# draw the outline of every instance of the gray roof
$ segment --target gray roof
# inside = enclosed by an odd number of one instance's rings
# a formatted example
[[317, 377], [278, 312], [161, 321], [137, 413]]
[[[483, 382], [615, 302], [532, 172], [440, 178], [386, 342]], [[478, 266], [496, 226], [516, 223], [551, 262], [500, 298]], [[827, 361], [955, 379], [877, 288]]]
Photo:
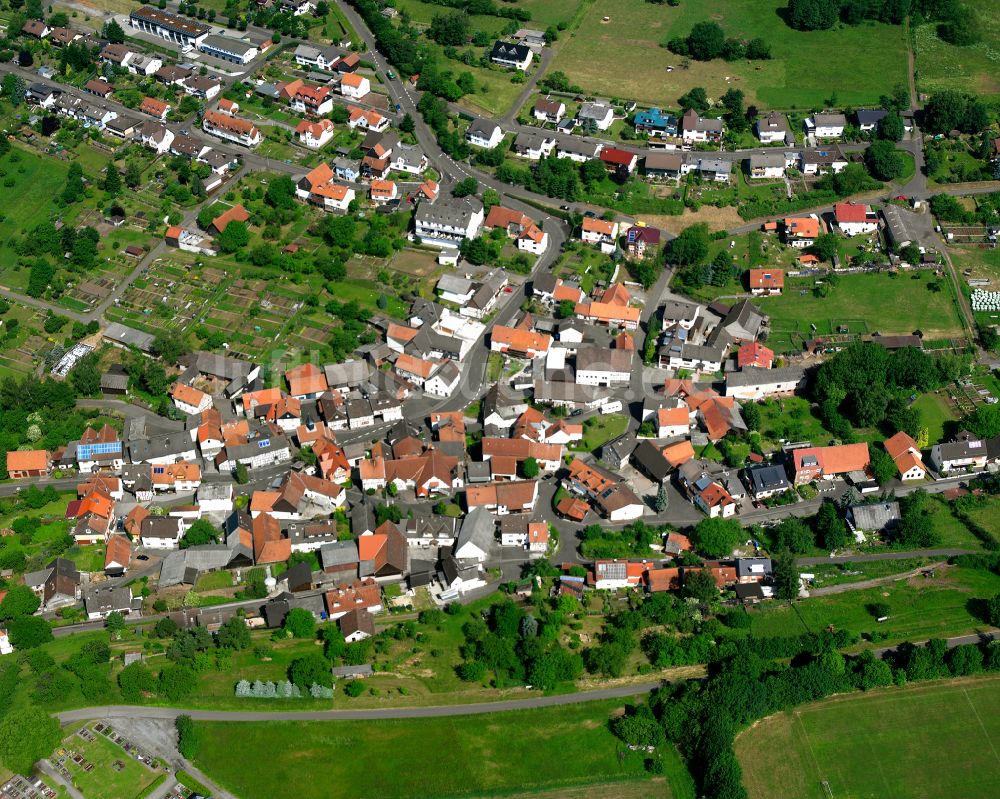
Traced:
[[604, 103], [598, 103], [583, 103], [580, 108], [577, 115], [581, 119], [588, 119], [601, 120], [605, 119], [609, 110], [612, 110], [611, 106]]
[[367, 362], [359, 360], [349, 360], [339, 364], [330, 364], [323, 367], [328, 385], [335, 387], [345, 385], [358, 385], [367, 380], [371, 372], [371, 367]]
[[463, 295], [470, 292], [474, 284], [471, 279], [452, 273], [445, 273], [438, 281], [436, 288], [439, 291]]
[[629, 350], [597, 347], [583, 347], [578, 350], [576, 356], [576, 368], [578, 372], [585, 369], [602, 369], [615, 372], [626, 372], [631, 371], [633, 351]]
[[767, 153], [763, 154], [752, 154], [749, 159], [749, 166], [751, 170], [757, 168], [779, 167], [783, 168], [786, 164], [786, 160], [784, 155], [780, 153]]
[[758, 557], [753, 557], [749, 558], [737, 558], [735, 564], [738, 577], [763, 576], [770, 576], [772, 572], [772, 562], [770, 558]]
[[483, 205], [477, 198], [470, 196], [460, 198], [441, 198], [434, 204], [420, 203], [415, 214], [416, 221], [458, 227], [467, 227], [470, 218], [483, 210]]
[[479, 134], [482, 138], [491, 139], [494, 133], [500, 126], [496, 123], [490, 120], [481, 118], [476, 118], [469, 126], [467, 130], [467, 135]]
[[663, 310], [663, 319], [666, 321], [685, 321], [694, 320], [700, 312], [701, 306], [696, 303], [692, 303], [671, 299], [664, 301]]
[[859, 125], [875, 125], [889, 114], [886, 109], [880, 108], [878, 109], [856, 109], [855, 114]]
[[681, 169], [685, 162], [685, 154], [677, 152], [667, 152], [663, 153], [653, 152], [645, 156], [644, 166], [645, 170], [677, 172]]
[[128, 387], [129, 379], [127, 374], [122, 374], [110, 372], [101, 375], [101, 379], [100, 384], [102, 389], [119, 390], [126, 390]]
[[534, 399], [539, 402], [548, 402], [557, 401], [583, 404], [596, 402], [609, 396], [609, 391], [605, 388], [560, 381], [548, 381], [538, 379], [534, 380]]
[[84, 597], [84, 603], [88, 613], [98, 612], [123, 611], [130, 611], [133, 598], [131, 588], [125, 585], [116, 585], [112, 586], [100, 586], [88, 592]]
[[358, 549], [357, 542], [352, 540], [333, 543], [322, 547], [319, 551], [320, 562], [323, 569], [333, 566], [342, 566], [358, 563]]
[[133, 346], [143, 351], [149, 351], [151, 348], [155, 339], [154, 335], [117, 323], [111, 323], [105, 329], [103, 333], [103, 337], [128, 346]]
[[197, 448], [186, 431], [179, 431], [137, 441], [130, 441], [128, 445], [130, 461], [137, 463], [149, 460], [177, 455]]
[[726, 375], [727, 386], [742, 387], [769, 385], [781, 382], [796, 381], [803, 381], [805, 372], [801, 366], [789, 366], [780, 368], [767, 369], [755, 368], [744, 369], [738, 372], [731, 372]]
[[819, 113], [814, 115], [813, 119], [814, 123], [818, 126], [822, 125], [827, 126], [845, 126], [847, 122], [845, 115], [841, 113]]
[[892, 526], [900, 520], [900, 511], [898, 502], [879, 502], [874, 504], [852, 506], [847, 510], [855, 527], [861, 530], [880, 531]]
[[765, 491], [778, 491], [790, 488], [784, 467], [777, 465], [766, 465], [747, 470], [746, 473], [755, 494]]
[[458, 551], [469, 542], [484, 552], [488, 552], [494, 542], [496, 521], [490, 511], [485, 506], [477, 506], [463, 520], [453, 550]]
[[254, 363], [228, 356], [201, 351], [193, 354], [188, 360], [189, 365], [200, 373], [217, 377], [228, 380], [233, 380], [239, 378], [245, 379], [255, 367]]

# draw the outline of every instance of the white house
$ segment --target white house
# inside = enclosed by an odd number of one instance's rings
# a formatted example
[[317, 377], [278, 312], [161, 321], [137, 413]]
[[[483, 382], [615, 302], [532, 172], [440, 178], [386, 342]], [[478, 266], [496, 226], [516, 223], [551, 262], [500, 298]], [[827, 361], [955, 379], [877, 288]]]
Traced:
[[496, 41], [490, 55], [490, 59], [493, 63], [523, 71], [527, 69], [533, 58], [534, 54], [530, 47], [525, 45]]
[[785, 115], [776, 111], [771, 112], [758, 118], [756, 125], [757, 135], [762, 144], [784, 143], [790, 138], [791, 132]]
[[488, 149], [492, 149], [498, 146], [503, 139], [504, 133], [500, 126], [490, 120], [484, 119], [477, 119], [470, 124], [466, 132], [466, 141], [472, 145]]
[[842, 137], [847, 123], [845, 115], [840, 113], [819, 113], [805, 120], [805, 126], [808, 133], [819, 139], [834, 139]]
[[352, 73], [345, 73], [341, 79], [340, 84], [340, 91], [342, 95], [354, 99], [360, 99], [366, 96], [371, 91], [369, 78]]
[[213, 401], [210, 395], [195, 388], [178, 382], [171, 387], [170, 394], [176, 407], [184, 413], [190, 415], [199, 414], [212, 407]]
[[846, 202], [834, 204], [834, 214], [836, 223], [840, 230], [847, 236], [864, 235], [874, 233], [878, 228], [878, 217], [871, 207], [863, 203]]
[[141, 546], [147, 549], [177, 549], [185, 531], [185, 527], [182, 519], [168, 516], [158, 517], [149, 516], [142, 520], [139, 537]]
[[594, 124], [598, 130], [604, 131], [610, 128], [614, 120], [614, 110], [609, 104], [596, 103], [583, 103], [577, 115], [577, 119], [580, 124], [585, 126], [590, 123]]
[[743, 400], [758, 400], [771, 396], [792, 394], [804, 384], [804, 372], [801, 367], [794, 366], [772, 369], [752, 368], [726, 374], [725, 396]]
[[486, 560], [495, 538], [495, 520], [492, 514], [484, 507], [476, 507], [471, 510], [463, 520], [454, 544], [453, 554], [455, 558], [475, 560], [481, 563]]
[[483, 204], [476, 197], [442, 198], [432, 205], [421, 201], [414, 215], [415, 235], [424, 242], [433, 246], [454, 245], [467, 238], [474, 238], [482, 227], [485, 218]]
[[632, 351], [623, 349], [611, 349], [599, 347], [583, 347], [577, 350], [575, 382], [580, 385], [603, 386], [629, 384], [632, 372]]
[[454, 361], [447, 359], [424, 383], [424, 391], [429, 394], [440, 397], [448, 397], [452, 396], [457, 387], [461, 377], [461, 373]]
[[336, 132], [335, 126], [331, 120], [324, 118], [314, 123], [303, 119], [296, 128], [296, 134], [301, 144], [312, 149], [321, 148], [333, 138]]

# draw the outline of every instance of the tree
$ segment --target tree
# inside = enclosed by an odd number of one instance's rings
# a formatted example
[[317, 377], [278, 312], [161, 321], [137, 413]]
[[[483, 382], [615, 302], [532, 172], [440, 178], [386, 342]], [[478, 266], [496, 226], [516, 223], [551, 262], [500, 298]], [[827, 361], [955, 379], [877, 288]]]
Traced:
[[901, 140], [905, 132], [905, 127], [901, 116], [896, 112], [888, 114], [880, 120], [877, 126], [877, 134], [879, 138], [893, 142], [897, 142]]
[[560, 319], [567, 319], [575, 316], [575, 303], [571, 300], [561, 300], [556, 309], [556, 316]]
[[399, 123], [399, 128], [402, 133], [413, 134], [415, 131], [415, 123], [411, 115], [407, 112]]
[[296, 207], [296, 188], [294, 183], [290, 177], [285, 175], [276, 178], [272, 178], [265, 193], [265, 200], [267, 204], [275, 208], [282, 209], [291, 209]]
[[122, 696], [126, 701], [136, 703], [141, 701], [144, 695], [152, 693], [155, 689], [156, 685], [155, 679], [151, 671], [141, 662], [134, 662], [120, 671], [117, 680]]
[[249, 481], [249, 474], [246, 465], [239, 461], [236, 466], [234, 475], [237, 483], [243, 485], [247, 484]]
[[83, 172], [82, 168], [78, 162], [74, 162], [70, 165], [67, 175], [66, 183], [61, 196], [64, 203], [68, 204], [76, 202], [84, 195], [85, 189], [83, 181]]
[[815, 518], [815, 525], [818, 539], [823, 548], [832, 551], [845, 545], [847, 538], [847, 527], [835, 504], [830, 501], [823, 501]]
[[759, 430], [761, 422], [761, 414], [760, 407], [757, 403], [751, 402], [747, 402], [741, 406], [741, 412], [748, 431], [751, 432]]
[[283, 628], [295, 638], [309, 639], [315, 637], [316, 623], [315, 618], [311, 612], [302, 608], [292, 608], [285, 617]]
[[455, 12], [455, 13], [434, 15], [430, 26], [427, 31], [427, 36], [439, 44], [449, 46], [458, 46], [466, 43], [469, 37], [470, 21], [467, 14]]
[[112, 159], [107, 163], [103, 188], [112, 197], [116, 196], [120, 193], [122, 184], [120, 175]]
[[869, 451], [870, 465], [872, 475], [876, 482], [881, 486], [887, 484], [897, 476], [898, 472], [895, 463], [885, 450], [875, 446], [874, 444], [869, 443], [868, 447]]
[[654, 501], [654, 509], [657, 513], [662, 514], [668, 509], [669, 501], [669, 493], [666, 483], [661, 483]]
[[111, 635], [113, 639], [118, 640], [126, 628], [125, 620], [121, 612], [117, 611], [113, 611], [105, 618], [105, 626]]
[[31, 589], [23, 585], [10, 587], [0, 604], [0, 620], [8, 621], [12, 619], [30, 615], [36, 612], [40, 605], [40, 600]]
[[789, 0], [787, 18], [790, 25], [795, 29], [808, 31], [829, 29], [836, 23], [840, 12], [840, 0]]
[[164, 667], [160, 673], [158, 683], [158, 692], [164, 696], [172, 702], [176, 702], [189, 696], [197, 688], [197, 675], [190, 667], [180, 664], [171, 664]]
[[678, 104], [684, 111], [693, 109], [700, 114], [706, 113], [710, 106], [705, 88], [700, 87], [694, 87], [678, 99]]
[[216, 635], [216, 641], [219, 647], [239, 651], [249, 649], [252, 642], [250, 631], [244, 619], [240, 616], [233, 616], [222, 624]]
[[772, 56], [771, 45], [762, 38], [758, 37], [748, 41], [746, 48], [746, 57], [750, 60], [770, 60]]
[[[7, 73], [3, 78], [2, 83], [0, 83], [0, 95], [11, 103], [15, 108], [21, 105], [25, 98], [25, 84], [22, 78], [18, 75], [11, 73]], [[6, 150], [3, 150], [0, 155], [6, 154]], [[6, 143], [6, 148], [9, 149], [9, 143]]]
[[693, 537], [696, 549], [698, 553], [711, 558], [722, 558], [730, 555], [743, 537], [742, 527], [734, 519], [708, 518], [703, 520], [693, 529]]
[[986, 614], [989, 624], [995, 627], [1000, 625], [1000, 592], [991, 598], [986, 603]]
[[704, 604], [710, 604], [718, 598], [719, 591], [712, 574], [702, 569], [685, 569], [683, 576], [683, 587], [682, 592], [683, 596], [695, 599]]
[[187, 528], [180, 543], [181, 548], [217, 543], [219, 536], [219, 530], [210, 522], [207, 519], [203, 518], [197, 520]]
[[839, 237], [834, 233], [826, 233], [818, 236], [814, 241], [814, 243], [807, 248], [809, 253], [817, 256], [820, 260], [832, 264], [838, 252], [839, 246]]
[[695, 24], [686, 40], [689, 53], [692, 58], [702, 61], [714, 60], [722, 55], [725, 38], [723, 29], [715, 22], [704, 21]]
[[103, 35], [108, 41], [115, 44], [123, 44], [125, 41], [125, 34], [123, 30], [116, 20], [112, 19], [104, 26]]
[[222, 233], [217, 237], [217, 241], [220, 251], [227, 253], [233, 253], [248, 245], [250, 239], [248, 230], [245, 223], [237, 220], [232, 220], [226, 226]]
[[881, 138], [870, 145], [865, 154], [866, 166], [873, 177], [885, 181], [897, 179], [903, 172], [904, 166], [902, 156], [895, 146], [894, 142]]
[[313, 653], [293, 660], [289, 668], [289, 679], [298, 686], [306, 688], [314, 684], [330, 687], [334, 683], [329, 663], [321, 654]]
[[479, 188], [477, 179], [469, 177], [458, 182], [452, 190], [452, 195], [457, 198], [465, 197], [476, 194]]
[[37, 761], [49, 756], [59, 743], [62, 736], [61, 727], [58, 721], [37, 707], [31, 706], [25, 706], [10, 711], [0, 721], [0, 759], [11, 771], [27, 776], [31, 775], [33, 766]]
[[200, 739], [198, 730], [192, 719], [189, 715], [184, 714], [179, 716], [175, 719], [175, 727], [178, 739], [178, 750], [182, 757], [188, 759], [192, 759], [196, 756], [200, 743]]
[[26, 49], [21, 49], [18, 54], [18, 65], [23, 68], [27, 68], [33, 66], [33, 56], [30, 50]]
[[666, 259], [668, 263], [683, 265], [700, 263], [707, 258], [709, 241], [708, 228], [705, 223], [688, 226], [674, 239], [666, 247]]
[[534, 457], [529, 457], [522, 462], [522, 469], [524, 477], [528, 479], [532, 479], [538, 476], [539, 472], [539, 465], [537, 461]]
[[786, 550], [780, 553], [773, 561], [772, 568], [776, 594], [779, 599], [790, 600], [795, 599], [799, 593], [799, 573], [792, 553]]
[[43, 618], [36, 616], [22, 616], [11, 620], [8, 624], [8, 631], [11, 643], [15, 649], [29, 649], [43, 644], [53, 640], [51, 625]]
[[774, 539], [776, 548], [780, 551], [789, 551], [796, 554], [802, 554], [809, 551], [814, 545], [814, 536], [812, 531], [800, 518], [789, 516], [781, 521], [774, 531]]
[[950, 8], [948, 17], [941, 22], [938, 27], [938, 34], [944, 41], [957, 46], [967, 46], [979, 42], [982, 37], [982, 24], [975, 9], [966, 3], [955, 3]]

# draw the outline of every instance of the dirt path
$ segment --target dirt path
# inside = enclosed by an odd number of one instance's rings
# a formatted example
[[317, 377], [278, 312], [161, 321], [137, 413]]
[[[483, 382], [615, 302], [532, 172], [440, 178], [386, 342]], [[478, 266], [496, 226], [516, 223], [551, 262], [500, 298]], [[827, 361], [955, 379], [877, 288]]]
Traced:
[[867, 580], [824, 587], [809, 591], [809, 597], [826, 596], [876, 587], [889, 583], [918, 576], [928, 570], [942, 568], [948, 564], [944, 561], [919, 567], [910, 571]]

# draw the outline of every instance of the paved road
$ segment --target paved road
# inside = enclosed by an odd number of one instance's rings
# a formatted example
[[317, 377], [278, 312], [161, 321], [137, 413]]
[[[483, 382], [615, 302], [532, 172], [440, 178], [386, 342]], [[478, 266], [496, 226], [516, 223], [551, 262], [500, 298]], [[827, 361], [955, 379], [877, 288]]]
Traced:
[[264, 711], [226, 711], [192, 710], [158, 707], [134, 706], [101, 706], [61, 712], [56, 715], [60, 722], [73, 722], [97, 718], [146, 718], [173, 719], [180, 715], [190, 715], [194, 720], [247, 722], [262, 721], [313, 721], [433, 718], [476, 715], [575, 704], [598, 700], [630, 697], [649, 692], [661, 685], [660, 680], [603, 689], [550, 696], [534, 696], [530, 698], [495, 702], [422, 707], [345, 710], [268, 712]]
[[550, 46], [543, 49], [537, 66], [533, 74], [527, 81], [519, 96], [514, 102], [509, 111], [498, 121], [502, 128], [514, 125], [522, 107], [534, 91], [537, 83], [547, 69], [555, 52], [553, 48]]

